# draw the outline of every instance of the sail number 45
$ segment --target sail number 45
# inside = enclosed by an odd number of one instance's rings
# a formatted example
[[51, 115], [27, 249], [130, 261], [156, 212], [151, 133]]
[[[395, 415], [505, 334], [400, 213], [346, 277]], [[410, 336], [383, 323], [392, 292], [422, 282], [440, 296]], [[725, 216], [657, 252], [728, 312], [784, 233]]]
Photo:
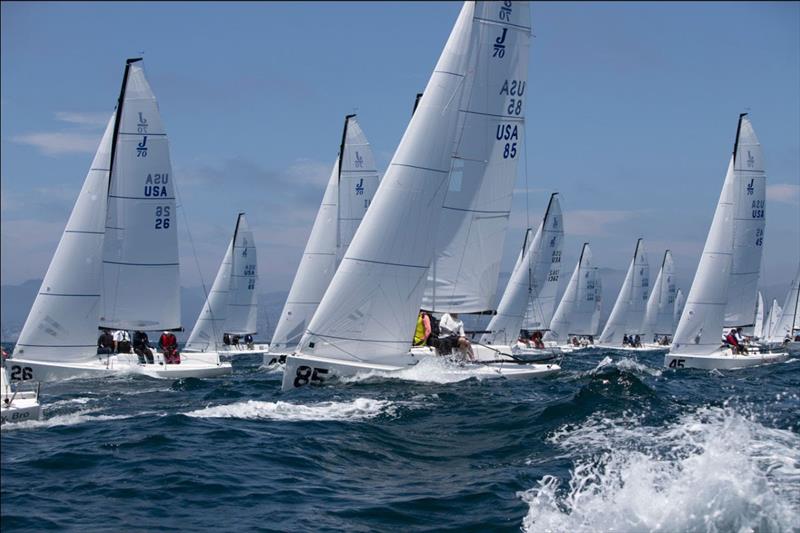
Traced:
[[323, 382], [322, 375], [328, 374], [328, 369], [320, 368], [314, 368], [305, 365], [297, 367], [296, 376], [293, 383], [295, 387], [300, 387], [309, 384], [320, 384]]

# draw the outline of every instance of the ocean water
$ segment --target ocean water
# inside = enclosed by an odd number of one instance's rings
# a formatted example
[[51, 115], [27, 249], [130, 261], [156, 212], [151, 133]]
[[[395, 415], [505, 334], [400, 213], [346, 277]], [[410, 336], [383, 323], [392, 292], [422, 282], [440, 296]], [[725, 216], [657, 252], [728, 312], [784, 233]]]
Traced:
[[280, 369], [262, 369], [258, 356], [234, 360], [234, 375], [220, 379], [164, 381], [141, 376], [66, 381], [42, 387], [43, 420], [2, 426], [1, 530], [162, 531], [250, 530], [271, 531], [633, 531], [774, 532], [800, 530], [800, 355], [784, 363], [738, 371], [675, 371], [660, 368], [664, 356], [596, 351], [565, 357], [560, 376], [522, 381], [464, 379], [454, 382], [443, 378], [444, 363], [431, 363], [399, 379], [373, 376], [287, 393], [280, 392]]

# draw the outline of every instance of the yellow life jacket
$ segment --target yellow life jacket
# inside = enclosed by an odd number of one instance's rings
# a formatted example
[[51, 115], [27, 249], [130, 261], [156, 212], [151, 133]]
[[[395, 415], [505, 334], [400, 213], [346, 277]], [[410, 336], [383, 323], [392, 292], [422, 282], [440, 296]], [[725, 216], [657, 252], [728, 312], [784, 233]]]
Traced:
[[413, 344], [416, 346], [422, 345], [425, 340], [425, 329], [422, 315], [420, 314], [418, 317], [414, 336], [414, 340]]

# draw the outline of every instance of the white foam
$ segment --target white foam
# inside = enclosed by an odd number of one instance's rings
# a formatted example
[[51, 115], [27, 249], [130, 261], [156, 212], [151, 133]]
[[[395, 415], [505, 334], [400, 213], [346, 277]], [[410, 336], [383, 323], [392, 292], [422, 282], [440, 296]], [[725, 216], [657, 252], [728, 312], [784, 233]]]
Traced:
[[340, 378], [341, 382], [348, 383], [359, 382], [376, 378], [382, 378], [427, 383], [447, 384], [463, 381], [474, 378], [480, 379], [497, 378], [498, 374], [495, 369], [481, 365], [463, 365], [452, 361], [445, 357], [423, 357], [417, 364], [402, 370], [390, 372], [374, 371], [359, 373], [353, 376]]
[[517, 494], [531, 506], [523, 524], [525, 531], [790, 531], [800, 523], [800, 437], [790, 431], [769, 428], [729, 408], [703, 408], [682, 417], [674, 424], [664, 427], [646, 427], [640, 418], [632, 416], [614, 420], [597, 416], [576, 427], [565, 426], [548, 440], [577, 458], [567, 488], [554, 476], [544, 476], [533, 489]]
[[1, 426], [3, 431], [26, 429], [31, 429], [50, 428], [60, 426], [72, 426], [90, 422], [97, 422], [130, 418], [134, 415], [92, 415], [100, 409], [90, 409], [72, 413], [53, 416], [53, 417], [41, 420], [32, 420], [15, 423], [6, 423]]
[[79, 397], [70, 399], [62, 400], [47, 404], [46, 407], [49, 410], [53, 410], [65, 406], [75, 404], [84, 405], [93, 400], [93, 398], [83, 397]]
[[214, 406], [186, 413], [186, 416], [205, 418], [268, 419], [286, 421], [355, 421], [368, 419], [383, 415], [394, 416], [396, 412], [395, 404], [390, 401], [365, 398], [357, 398], [349, 402], [323, 402], [307, 405], [290, 403], [281, 401], [275, 402], [256, 401], [252, 400], [225, 405]]

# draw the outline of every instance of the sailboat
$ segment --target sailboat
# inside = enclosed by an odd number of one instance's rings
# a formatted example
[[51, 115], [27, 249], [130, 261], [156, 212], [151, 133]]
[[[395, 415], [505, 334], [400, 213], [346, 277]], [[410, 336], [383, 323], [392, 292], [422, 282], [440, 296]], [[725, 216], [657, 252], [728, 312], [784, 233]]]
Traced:
[[117, 109], [109, 122], [63, 234], [8, 364], [13, 378], [18, 375], [25, 379], [45, 381], [82, 375], [97, 376], [123, 372], [145, 373], [153, 376], [174, 378], [212, 376], [231, 372], [231, 365], [220, 363], [216, 354], [185, 354], [179, 364], [165, 364], [164, 358], [157, 353], [153, 364], [140, 364], [136, 354], [97, 355], [98, 328], [134, 330], [181, 330], [178, 248], [175, 215], [175, 192], [167, 140], [155, 98], [145, 77], [140, 58], [127, 60]]
[[[0, 424], [36, 420], [41, 417], [41, 406], [39, 400], [39, 382], [21, 381], [24, 376], [18, 375], [13, 383], [9, 378], [8, 370], [4, 365], [0, 370]], [[14, 372], [21, 374], [23, 369], [18, 367]]]
[[[437, 241], [437, 233], [447, 190], [455, 185], [450, 172], [453, 165], [483, 164], [487, 158], [466, 158], [473, 150], [483, 154], [485, 147], [515, 159], [519, 149], [512, 137], [522, 106], [520, 90], [524, 77], [507, 75], [527, 66], [519, 60], [530, 39], [530, 12], [526, 2], [482, 3], [465, 2], [441, 56], [373, 200], [301, 340], [296, 353], [287, 356], [282, 386], [284, 390], [321, 382], [333, 376], [345, 376], [374, 371], [394, 374], [417, 364], [424, 358], [409, 351]], [[471, 366], [471, 375], [493, 378], [530, 377], [558, 372], [558, 365], [516, 365], [513, 359]], [[466, 127], [474, 120], [481, 127]]]
[[764, 300], [761, 291], [758, 291], [758, 297], [757, 295], [754, 323], [752, 337], [755, 341], [763, 337], [764, 319]]
[[255, 344], [249, 347], [243, 338], [247, 335], [255, 335], [257, 331], [257, 286], [258, 268], [257, 255], [253, 233], [249, 228], [244, 213], [239, 213], [232, 237], [209, 294], [186, 344], [183, 352], [209, 352], [214, 351], [226, 355], [259, 354], [268, 351], [268, 345]]
[[491, 319], [479, 344], [504, 352], [510, 351], [515, 354], [551, 356], [559, 352], [555, 347], [543, 348], [533, 348], [518, 342], [527, 311], [532, 301], [546, 290], [549, 299], [554, 299], [560, 272], [561, 247], [563, 240], [563, 217], [557, 192], [551, 196], [543, 218], [532, 241], [528, 238], [530, 230], [526, 234], [526, 238], [506, 288], [502, 296], [495, 315]]
[[649, 266], [644, 249], [643, 239], [639, 238], [625, 278], [608, 320], [599, 338], [598, 347], [620, 350], [642, 350], [643, 348], [623, 345], [623, 340], [626, 335], [630, 336], [641, 335], [641, 328], [646, 305], [649, 295]]
[[571, 351], [581, 348], [593, 347], [594, 337], [598, 331], [601, 310], [602, 290], [602, 283], [598, 268], [592, 266], [592, 254], [588, 243], [583, 243], [580, 256], [566, 288], [563, 296], [556, 309], [548, 331], [544, 335], [543, 340], [547, 346], [555, 345], [560, 347], [563, 351]]
[[647, 303], [646, 309], [641, 328], [641, 337], [645, 347], [657, 349], [668, 349], [669, 339], [674, 332], [674, 312], [676, 292], [674, 277], [674, 262], [670, 250], [666, 250], [664, 254], [660, 268]]
[[792, 281], [788, 292], [785, 298], [783, 307], [779, 314], [779, 318], [775, 322], [771, 329], [768, 339], [769, 346], [780, 346], [791, 351], [795, 351], [800, 349], [800, 320], [798, 320], [798, 298], [800, 298], [800, 268]]
[[340, 148], [317, 215], [285, 304], [273, 335], [269, 352], [264, 357], [264, 365], [284, 359], [286, 354], [295, 350], [319, 304], [372, 201], [379, 184], [379, 176], [371, 147], [355, 115], [351, 114], [345, 117]]
[[[787, 357], [787, 353], [758, 353], [747, 355], [733, 353], [731, 348], [722, 344], [720, 336], [724, 324], [730, 320], [730, 300], [747, 296], [742, 293], [743, 287], [750, 285], [752, 274], [742, 275], [744, 271], [752, 272], [753, 266], [760, 262], [764, 233], [766, 175], [764, 171], [762, 149], [747, 114], [740, 114], [733, 152], [714, 216], [693, 282], [688, 295], [686, 305], [674, 336], [671, 350], [665, 357], [664, 366], [674, 368], [734, 369], [783, 360]], [[753, 302], [748, 297], [748, 317], [738, 317], [745, 326], [753, 319]], [[753, 257], [744, 256], [736, 250], [752, 250]]]
[[771, 336], [772, 331], [776, 330], [776, 326], [782, 314], [782, 310], [776, 299], [773, 299], [772, 304], [764, 320], [764, 325], [762, 331], [763, 339], [768, 340]]

